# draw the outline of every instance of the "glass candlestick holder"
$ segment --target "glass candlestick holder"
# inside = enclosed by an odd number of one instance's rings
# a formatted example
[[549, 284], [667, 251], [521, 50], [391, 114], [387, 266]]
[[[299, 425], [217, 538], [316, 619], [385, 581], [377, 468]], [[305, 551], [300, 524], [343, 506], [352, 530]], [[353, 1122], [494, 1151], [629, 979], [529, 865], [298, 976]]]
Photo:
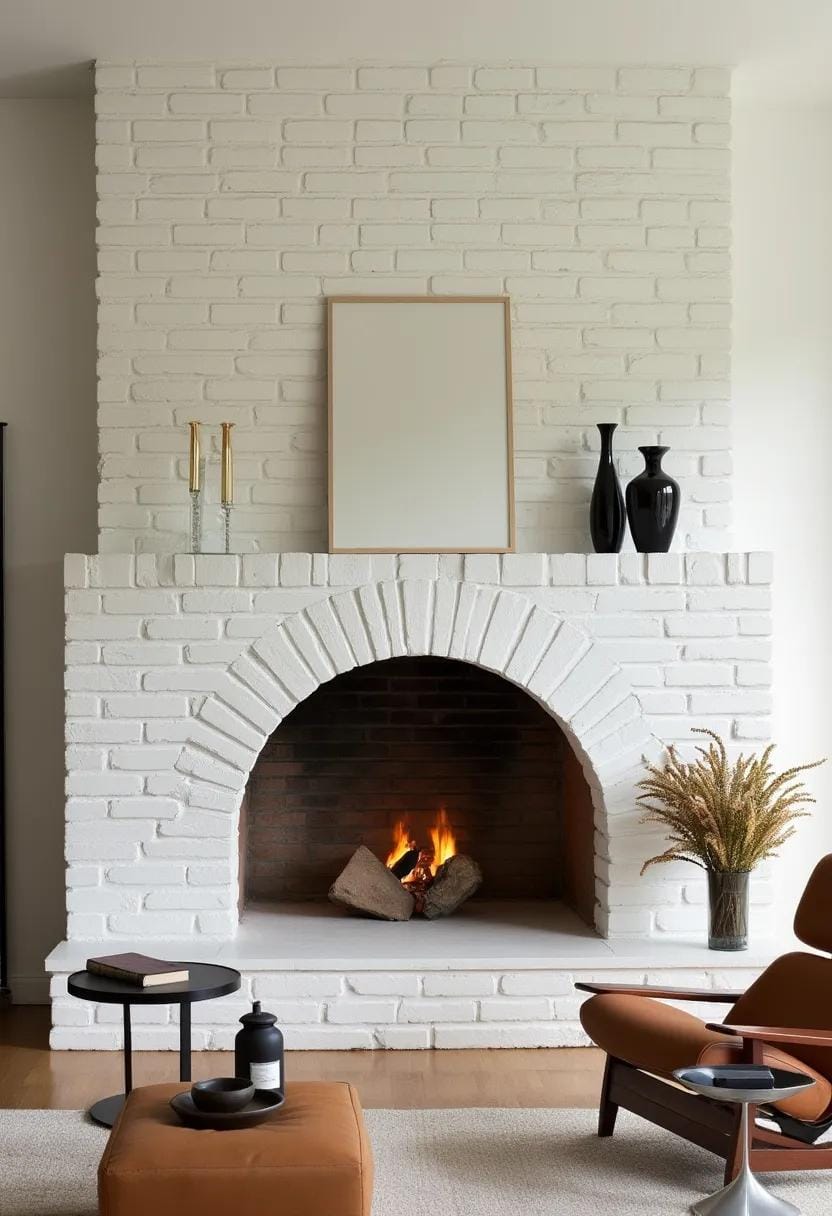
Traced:
[[197, 490], [190, 490], [191, 504], [191, 553], [202, 553], [202, 486]]
[[224, 551], [227, 555], [232, 552], [231, 545], [231, 516], [233, 504], [229, 503], [222, 503], [223, 521]]

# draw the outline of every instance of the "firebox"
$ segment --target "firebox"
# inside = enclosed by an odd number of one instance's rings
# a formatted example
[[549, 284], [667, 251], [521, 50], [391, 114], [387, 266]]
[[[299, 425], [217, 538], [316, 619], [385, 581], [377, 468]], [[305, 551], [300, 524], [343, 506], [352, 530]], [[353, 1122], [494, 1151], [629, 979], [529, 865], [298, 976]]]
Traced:
[[555, 719], [528, 694], [501, 677], [466, 663], [434, 656], [383, 660], [335, 677], [299, 704], [270, 737], [251, 773], [241, 813], [241, 891], [243, 903], [324, 900], [331, 885], [359, 845], [364, 845], [384, 863], [394, 865], [409, 848], [431, 853], [434, 869], [455, 852], [475, 858], [484, 877], [476, 897], [488, 900], [565, 900], [591, 924], [594, 895], [592, 806], [589, 791], [574, 753]]

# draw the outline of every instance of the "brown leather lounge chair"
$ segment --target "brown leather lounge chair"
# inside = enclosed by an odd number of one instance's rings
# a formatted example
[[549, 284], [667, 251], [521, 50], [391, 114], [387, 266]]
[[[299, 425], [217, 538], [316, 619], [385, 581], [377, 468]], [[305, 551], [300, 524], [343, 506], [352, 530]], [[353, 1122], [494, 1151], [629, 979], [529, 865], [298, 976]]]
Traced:
[[[669, 1079], [674, 1069], [699, 1064], [713, 1065], [747, 1061], [800, 1071], [814, 1078], [815, 1085], [763, 1112], [780, 1130], [755, 1125], [756, 1107], [749, 1108], [749, 1164], [759, 1172], [832, 1168], [832, 1144], [814, 1144], [832, 1124], [832, 957], [832, 853], [819, 862], [809, 880], [795, 915], [794, 931], [802, 943], [824, 953], [791, 952], [775, 960], [745, 993], [602, 984], [578, 984], [577, 988], [596, 994], [582, 1006], [581, 1021], [588, 1035], [607, 1055], [599, 1112], [598, 1136], [612, 1136], [619, 1106], [629, 1110], [725, 1158], [727, 1182], [736, 1175], [739, 1158], [739, 1107], [688, 1092]], [[706, 1023], [689, 1014], [651, 998], [734, 1004], [724, 1023]]]

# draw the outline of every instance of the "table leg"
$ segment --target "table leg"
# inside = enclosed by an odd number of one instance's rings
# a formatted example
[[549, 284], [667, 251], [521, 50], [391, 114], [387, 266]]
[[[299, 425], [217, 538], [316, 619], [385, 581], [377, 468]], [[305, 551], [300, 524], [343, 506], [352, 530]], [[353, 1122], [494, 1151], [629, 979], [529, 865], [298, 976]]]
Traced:
[[800, 1216], [799, 1209], [792, 1204], [773, 1195], [762, 1185], [751, 1171], [748, 1156], [750, 1122], [748, 1104], [742, 1103], [740, 1141], [742, 1145], [742, 1155], [740, 1170], [735, 1179], [720, 1191], [692, 1205], [690, 1211], [697, 1216]]
[[132, 1035], [131, 1012], [129, 1003], [124, 1003], [123, 1008], [123, 1028], [124, 1032], [123, 1049], [124, 1093], [101, 1099], [89, 1108], [88, 1115], [99, 1125], [109, 1128], [113, 1127], [124, 1105], [127, 1095], [132, 1091]]
[[180, 1081], [185, 1082], [191, 1080], [191, 1003], [183, 1000], [180, 1005]]
[[125, 1003], [123, 1007], [123, 1018], [124, 1040], [123, 1048], [124, 1054], [124, 1080], [125, 1096], [132, 1091], [132, 1038], [131, 1011], [129, 1003]]

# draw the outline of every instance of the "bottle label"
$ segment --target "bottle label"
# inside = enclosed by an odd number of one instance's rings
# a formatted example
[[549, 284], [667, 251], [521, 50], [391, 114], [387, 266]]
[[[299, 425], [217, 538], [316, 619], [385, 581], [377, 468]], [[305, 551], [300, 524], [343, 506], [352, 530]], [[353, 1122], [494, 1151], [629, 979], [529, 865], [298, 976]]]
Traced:
[[260, 1089], [277, 1090], [281, 1087], [281, 1064], [279, 1060], [264, 1062], [251, 1062], [249, 1066], [250, 1078], [255, 1087]]

